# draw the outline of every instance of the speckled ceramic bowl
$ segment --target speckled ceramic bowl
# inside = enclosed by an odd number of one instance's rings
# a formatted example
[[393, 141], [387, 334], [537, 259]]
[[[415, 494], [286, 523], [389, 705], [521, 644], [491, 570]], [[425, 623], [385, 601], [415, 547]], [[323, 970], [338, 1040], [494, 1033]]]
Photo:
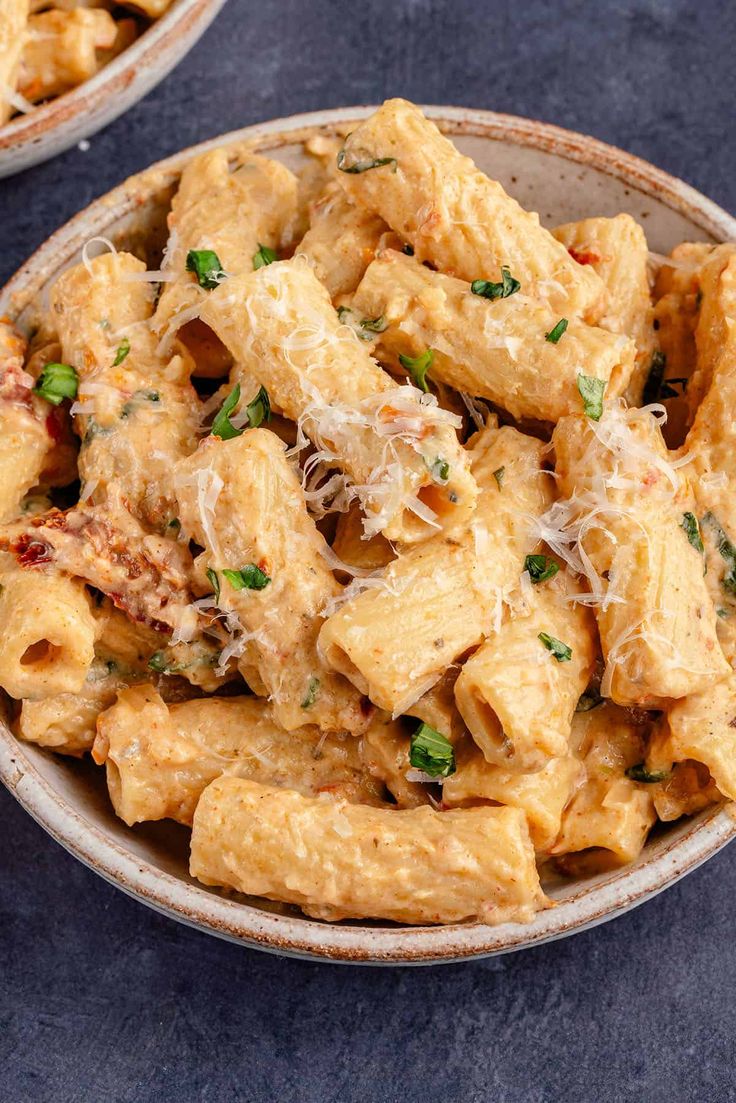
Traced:
[[90, 80], [24, 115], [19, 115], [0, 128], [0, 177], [9, 176], [65, 151], [111, 122], [144, 96], [169, 73], [201, 36], [227, 0], [175, 0], [171, 8], [148, 28], [135, 42]]
[[[360, 923], [330, 925], [285, 913], [262, 901], [228, 897], [195, 883], [187, 872], [187, 832], [177, 825], [162, 823], [130, 829], [114, 816], [108, 801], [101, 771], [16, 741], [0, 719], [0, 777], [22, 805], [61, 844], [105, 878], [153, 908], [200, 929], [252, 947], [301, 957], [350, 962], [417, 964], [454, 961], [511, 951], [568, 935], [616, 916], [654, 895], [710, 857], [736, 834], [736, 823], [729, 808], [717, 806], [654, 834], [637, 863], [617, 872], [550, 888], [557, 906], [541, 914], [529, 925], [417, 927]], [[550, 224], [592, 215], [628, 211], [644, 224], [652, 250], [664, 253], [681, 240], [736, 240], [736, 220], [689, 187], [636, 158], [594, 140], [544, 124], [486, 112], [437, 107], [426, 109], [477, 163]], [[62, 228], [22, 267], [0, 296], [0, 312], [31, 325], [35, 307], [59, 271], [75, 259], [86, 240], [101, 233], [133, 249], [145, 239], [162, 242], [164, 209], [183, 165], [197, 152], [236, 140], [253, 140], [257, 148], [294, 166], [299, 165], [301, 139], [315, 127], [351, 123], [373, 109], [342, 109], [272, 122], [225, 136], [178, 155], [133, 178], [100, 199]]]

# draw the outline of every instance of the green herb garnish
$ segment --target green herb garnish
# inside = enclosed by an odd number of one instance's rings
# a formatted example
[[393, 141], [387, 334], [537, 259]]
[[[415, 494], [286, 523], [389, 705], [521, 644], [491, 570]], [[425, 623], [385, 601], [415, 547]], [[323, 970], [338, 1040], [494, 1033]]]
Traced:
[[253, 268], [256, 270], [269, 265], [277, 261], [278, 257], [276, 251], [258, 242], [259, 246], [258, 250], [253, 257]]
[[264, 422], [269, 422], [271, 418], [271, 409], [269, 397], [265, 387], [261, 386], [254, 399], [247, 405], [246, 410], [248, 417], [248, 423], [251, 428], [255, 428], [259, 426]]
[[736, 596], [736, 549], [712, 512], [708, 511], [702, 519], [702, 524], [712, 529], [717, 540], [717, 548], [726, 565], [726, 571], [721, 581], [722, 586], [729, 593]]
[[56, 407], [66, 398], [72, 399], [76, 397], [78, 390], [78, 376], [76, 371], [72, 366], [60, 363], [52, 362], [44, 367], [33, 389], [34, 393], [38, 394]]
[[117, 349], [115, 357], [112, 365], [113, 367], [118, 366], [126, 359], [130, 351], [130, 341], [126, 336], [121, 342]]
[[195, 273], [200, 287], [208, 290], [216, 288], [226, 275], [215, 252], [211, 250], [191, 250], [187, 253], [186, 262], [186, 270]]
[[505, 474], [505, 466], [501, 466], [493, 472], [493, 476], [497, 483], [499, 490], [501, 489]]
[[670, 771], [659, 771], [651, 772], [647, 770], [643, 762], [641, 762], [630, 767], [625, 770], [626, 777], [637, 782], [651, 784], [661, 782], [667, 779], [670, 775]]
[[320, 684], [319, 678], [313, 676], [310, 677], [306, 694], [301, 704], [301, 709], [309, 709], [315, 702], [319, 690]]
[[178, 532], [181, 528], [181, 523], [178, 518], [174, 517], [168, 522], [167, 529], [173, 529]]
[[689, 542], [695, 550], [700, 553], [704, 553], [704, 547], [697, 519], [692, 512], [684, 512], [680, 526], [685, 533]]
[[206, 576], [212, 587], [216, 603], [219, 603], [221, 589], [220, 586], [220, 582], [217, 574], [215, 570], [209, 567], [206, 571]]
[[391, 164], [393, 167], [391, 171], [395, 172], [397, 167], [397, 159], [392, 157], [374, 158], [364, 151], [355, 151], [343, 149], [337, 153], [337, 167], [339, 171], [349, 174], [359, 174], [373, 169]]
[[158, 673], [166, 673], [169, 671], [169, 667], [165, 657], [164, 651], [157, 651], [152, 655], [147, 664], [149, 669]]
[[500, 282], [496, 282], [480, 279], [474, 280], [471, 284], [471, 290], [472, 294], [494, 301], [500, 299], [507, 298], [520, 290], [521, 285], [519, 281], [512, 277], [509, 269], [504, 266], [501, 270], [502, 278]]
[[572, 649], [561, 641], [544, 632], [540, 632], [538, 638], [543, 644], [553, 655], [558, 662], [562, 662], [571, 660], [572, 654]]
[[389, 327], [384, 315], [371, 319], [353, 320], [353, 312], [349, 307], [342, 306], [337, 309], [338, 318], [341, 323], [348, 326], [362, 341], [372, 341], [372, 334], [380, 334]]
[[402, 366], [408, 371], [412, 378], [415, 385], [425, 393], [429, 391], [429, 387], [426, 380], [426, 377], [432, 365], [434, 357], [434, 350], [430, 348], [417, 357], [410, 357], [403, 354], [399, 354], [399, 360]]
[[655, 402], [659, 399], [666, 366], [666, 355], [660, 350], [656, 350], [653, 354], [647, 379], [643, 389], [642, 398], [643, 405], [647, 405]]
[[409, 759], [411, 766], [420, 770], [431, 777], [447, 777], [456, 771], [454, 748], [446, 737], [425, 723], [421, 723], [419, 727], [411, 737]]
[[524, 569], [529, 573], [531, 581], [538, 584], [554, 577], [559, 572], [559, 566], [554, 560], [542, 554], [532, 554], [526, 556], [524, 564]]
[[262, 590], [271, 582], [271, 578], [267, 575], [255, 564], [249, 564], [239, 570], [222, 569], [222, 574], [237, 592], [243, 589]]
[[577, 713], [590, 711], [603, 704], [603, 698], [597, 690], [590, 688], [580, 696], [575, 711]]
[[450, 468], [448, 461], [439, 456], [429, 463], [425, 460], [434, 482], [442, 484], [446, 484], [449, 478]]
[[603, 411], [603, 398], [606, 387], [606, 381], [598, 378], [577, 374], [577, 387], [583, 401], [584, 413], [593, 420], [599, 421]]
[[568, 319], [561, 318], [549, 332], [545, 334], [545, 340], [556, 345], [565, 332], [568, 327]]
[[244, 430], [236, 428], [230, 420], [230, 416], [240, 400], [240, 385], [238, 382], [225, 400], [214, 420], [210, 434], [222, 440], [230, 440], [242, 435]]

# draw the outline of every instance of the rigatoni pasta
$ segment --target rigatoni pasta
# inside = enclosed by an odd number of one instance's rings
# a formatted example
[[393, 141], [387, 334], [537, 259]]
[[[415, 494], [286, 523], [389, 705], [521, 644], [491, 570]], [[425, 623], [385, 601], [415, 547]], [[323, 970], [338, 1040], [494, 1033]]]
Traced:
[[[168, 217], [169, 243], [135, 241], [135, 251], [82, 256], [58, 277], [33, 335], [0, 321], [0, 685], [16, 736], [51, 752], [92, 759], [104, 772], [113, 809], [129, 825], [172, 819], [191, 831], [191, 874], [204, 884], [293, 906], [322, 921], [362, 918], [402, 923], [527, 922], [545, 906], [548, 877], [589, 877], [637, 860], [657, 819], [667, 823], [736, 795], [736, 521], [733, 515], [735, 247], [684, 242], [668, 258], [648, 253], [643, 230], [628, 216], [583, 219], [549, 231], [468, 160], [412, 104], [392, 100], [346, 137], [327, 129], [305, 139], [312, 162], [299, 174], [241, 144], [208, 151], [185, 167]], [[646, 269], [657, 268], [652, 302]]]

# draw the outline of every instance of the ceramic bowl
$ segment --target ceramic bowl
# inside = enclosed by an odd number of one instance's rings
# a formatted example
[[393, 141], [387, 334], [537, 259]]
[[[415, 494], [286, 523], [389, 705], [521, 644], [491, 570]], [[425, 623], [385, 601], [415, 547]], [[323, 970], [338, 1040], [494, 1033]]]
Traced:
[[[256, 900], [228, 897], [194, 882], [187, 872], [187, 831], [168, 822], [129, 829], [112, 813], [101, 772], [87, 764], [64, 759], [15, 740], [0, 719], [0, 777], [19, 802], [63, 846], [117, 887], [152, 907], [194, 927], [251, 947], [307, 958], [349, 962], [417, 964], [454, 961], [507, 952], [563, 937], [617, 916], [664, 889], [719, 850], [736, 832], [736, 823], [726, 806], [714, 806], [695, 817], [656, 831], [637, 862], [619, 871], [550, 888], [557, 905], [526, 925], [458, 925], [420, 928], [374, 923], [324, 924]], [[642, 161], [595, 140], [540, 123], [481, 111], [435, 107], [426, 109], [458, 146], [549, 225], [592, 215], [628, 211], [644, 225], [652, 251], [663, 253], [682, 240], [736, 240], [736, 221], [699, 193]], [[164, 242], [164, 211], [183, 165], [197, 152], [237, 140], [252, 140], [257, 148], [296, 167], [301, 161], [301, 140], [315, 128], [353, 123], [373, 109], [353, 108], [284, 119], [226, 135], [176, 156], [129, 180], [82, 212], [46, 242], [12, 279], [0, 297], [0, 315], [9, 314], [23, 326], [32, 324], [35, 307], [61, 268], [78, 259], [81, 247], [90, 238], [102, 234], [131, 249], [145, 239]]]
[[175, 0], [171, 8], [115, 59], [95, 76], [71, 91], [56, 98], [26, 114], [17, 116], [0, 128], [0, 178], [14, 174], [65, 151], [111, 122], [144, 96], [170, 72], [202, 35], [224, 4], [226, 0]]

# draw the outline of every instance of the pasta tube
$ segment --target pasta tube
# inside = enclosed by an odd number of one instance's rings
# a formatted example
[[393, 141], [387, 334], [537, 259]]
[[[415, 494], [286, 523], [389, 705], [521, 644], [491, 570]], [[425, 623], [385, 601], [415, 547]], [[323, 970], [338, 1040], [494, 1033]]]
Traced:
[[309, 461], [312, 467], [320, 460], [343, 471], [366, 513], [365, 535], [382, 531], [387, 538], [410, 542], [426, 539], [440, 528], [449, 533], [468, 523], [475, 504], [476, 488], [454, 430], [459, 420], [413, 388], [400, 388], [371, 358], [363, 344], [347, 326], [341, 326], [327, 293], [304, 260], [275, 263], [244, 277], [229, 279], [211, 293], [200, 315], [229, 348], [236, 362], [233, 382], [242, 370], [268, 389], [272, 402], [313, 440], [319, 451]]
[[16, 92], [20, 59], [28, 38], [29, 0], [0, 0], [0, 125], [8, 121], [15, 109], [12, 101]]
[[253, 649], [246, 655], [244, 675], [247, 679], [254, 654], [257, 674], [272, 700], [276, 721], [289, 731], [311, 722], [326, 730], [360, 730], [366, 723], [359, 695], [347, 680], [324, 668], [315, 649], [323, 607], [341, 591], [324, 557], [324, 543], [307, 511], [298, 478], [288, 462], [280, 439], [266, 429], [252, 429], [236, 439], [225, 441], [210, 436], [190, 459], [181, 462], [176, 472], [181, 522], [204, 549], [203, 566], [217, 577], [215, 599], [219, 607], [237, 626], [233, 654], [243, 653], [238, 643], [252, 641]]
[[384, 784], [400, 808], [411, 808], [429, 803], [426, 786], [408, 779], [407, 774], [410, 770], [409, 753], [410, 743], [403, 721], [391, 719], [386, 713], [377, 712], [361, 738], [361, 752], [363, 761], [369, 773]]
[[560, 831], [563, 812], [583, 772], [581, 764], [572, 754], [548, 760], [542, 769], [532, 773], [521, 774], [490, 764], [470, 741], [465, 741], [456, 752], [457, 770], [444, 781], [442, 791], [443, 806], [456, 807], [488, 800], [507, 806], [518, 808], [526, 815], [532, 841], [537, 852], [545, 852], [553, 845]]
[[585, 769], [585, 780], [563, 812], [561, 833], [550, 853], [556, 856], [569, 856], [560, 864], [569, 872], [591, 873], [635, 860], [640, 853], [655, 817], [651, 787], [630, 779], [625, 772], [641, 763], [644, 756], [644, 731], [626, 713], [612, 705], [605, 704], [590, 711], [576, 714], [574, 722], [574, 742]]
[[[526, 773], [543, 769], [551, 757], [567, 755], [572, 719], [579, 699], [591, 677], [597, 655], [597, 639], [593, 615], [581, 605], [573, 604], [569, 596], [566, 573], [535, 585], [527, 600], [527, 615], [510, 618], [465, 663], [454, 687], [458, 709], [486, 760], [508, 771]], [[549, 640], [557, 650], [549, 650]]]
[[414, 358], [431, 348], [433, 354], [429, 375], [471, 395], [489, 399], [518, 418], [533, 418], [553, 421], [580, 408], [577, 377], [584, 364], [586, 373], [606, 381], [608, 394], [622, 394], [633, 368], [635, 349], [632, 341], [572, 318], [558, 342], [548, 340], [560, 318], [548, 305], [518, 294], [492, 302], [472, 292], [467, 282], [429, 270], [413, 258], [388, 249], [369, 265], [351, 306], [359, 317], [380, 318], [383, 328], [377, 336], [382, 355], [388, 353], [395, 361], [400, 353]]
[[80, 7], [70, 11], [50, 10], [31, 16], [28, 22], [28, 39], [23, 49], [18, 75], [18, 91], [28, 101], [34, 103], [62, 94], [94, 76], [103, 64], [101, 53], [114, 47], [118, 28], [110, 13], [100, 8], [90, 9]]
[[65, 692], [76, 693], [81, 690], [94, 657], [95, 625], [85, 588], [81, 583], [51, 571], [29, 573], [21, 570], [3, 555], [0, 565], [2, 584], [0, 591], [0, 685], [13, 698], [37, 700]]
[[246, 893], [297, 904], [310, 916], [332, 920], [353, 917], [372, 917], [410, 923], [457, 922], [475, 917], [485, 922], [528, 921], [544, 903], [524, 815], [518, 809], [485, 807], [439, 813], [425, 807], [398, 811], [316, 799], [235, 778], [222, 778], [212, 783], [203, 793], [194, 815], [190, 870], [204, 884], [226, 885]]
[[619, 704], [635, 704], [651, 708], [709, 687], [729, 669], [716, 637], [716, 619], [703, 576], [703, 561], [693, 529], [692, 496], [687, 480], [670, 465], [657, 422], [650, 413], [608, 403], [598, 422], [587, 416], [563, 418], [553, 433], [559, 491], [569, 500], [555, 504], [539, 530], [553, 549], [565, 553], [574, 567], [588, 575], [606, 666], [601, 691]]
[[327, 289], [332, 299], [354, 291], [375, 254], [382, 236], [388, 229], [381, 219], [350, 202], [337, 183], [333, 183], [312, 207], [310, 218], [310, 227], [297, 248], [297, 254], [305, 255], [314, 265], [315, 274]]
[[100, 716], [93, 754], [98, 764], [105, 764], [109, 791], [117, 814], [128, 824], [170, 818], [190, 825], [199, 797], [210, 782], [222, 776], [236, 776], [271, 786], [292, 789], [308, 795], [379, 804], [378, 785], [363, 768], [357, 741], [348, 736], [322, 735], [317, 727], [306, 727], [287, 733], [275, 722], [272, 708], [255, 697], [198, 699], [168, 706], [150, 684], [122, 689], [115, 704]]
[[326, 664], [345, 675], [379, 707], [396, 715], [410, 711], [413, 704], [437, 682], [446, 668], [493, 630], [494, 620], [499, 620], [503, 595], [517, 582], [529, 544], [529, 531], [533, 516], [542, 512], [551, 499], [550, 478], [541, 471], [543, 444], [510, 428], [488, 428], [476, 438], [471, 454], [473, 473], [481, 490], [472, 528], [457, 538], [438, 537], [397, 557], [383, 572], [383, 587], [373, 587], [348, 601], [327, 620], [320, 633], [319, 646]]
[[[574, 259], [591, 266], [601, 278], [608, 294], [606, 309], [598, 323], [605, 329], [633, 338], [636, 348], [636, 359], [626, 390], [626, 399], [630, 405], [640, 405], [656, 346], [652, 303], [649, 289], [648, 270], [649, 253], [644, 230], [629, 214], [621, 213], [612, 218], [590, 218], [556, 227], [552, 232], [554, 237], [563, 244]], [[586, 364], [586, 374], [591, 374]]]
[[523, 210], [497, 182], [487, 177], [425, 118], [420, 109], [403, 99], [389, 100], [349, 135], [337, 164], [342, 167], [341, 183], [352, 200], [376, 213], [412, 247], [419, 262], [430, 261], [441, 271], [468, 281], [479, 279], [500, 281], [502, 266], [507, 266], [512, 276], [521, 282], [523, 292], [548, 299], [551, 308], [569, 318], [594, 314], [604, 294], [603, 284], [591, 267], [579, 265], [540, 223], [538, 215]]
[[292, 172], [277, 161], [261, 157], [247, 150], [230, 147], [211, 150], [195, 158], [184, 168], [168, 219], [170, 236], [165, 259], [166, 278], [153, 323], [154, 329], [165, 338], [172, 337], [180, 326], [197, 316], [209, 293], [186, 266], [189, 251], [211, 250], [225, 273], [231, 276], [252, 271], [259, 251], [263, 246], [276, 250], [296, 217], [297, 181]]

